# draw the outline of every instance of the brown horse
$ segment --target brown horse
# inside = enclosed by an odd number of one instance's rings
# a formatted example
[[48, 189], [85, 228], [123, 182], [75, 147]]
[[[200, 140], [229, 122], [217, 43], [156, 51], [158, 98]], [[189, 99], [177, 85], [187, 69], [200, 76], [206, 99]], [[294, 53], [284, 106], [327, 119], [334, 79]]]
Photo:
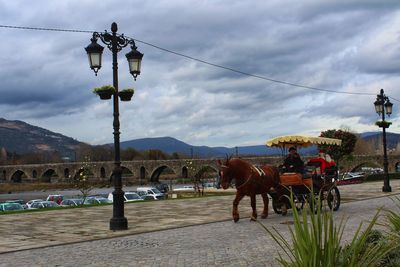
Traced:
[[236, 196], [233, 202], [233, 209], [232, 213], [234, 222], [239, 221], [238, 205], [244, 196], [250, 196], [251, 200], [252, 213], [251, 220], [254, 221], [257, 219], [256, 202], [256, 195], [261, 193], [264, 203], [264, 207], [261, 218], [267, 218], [269, 201], [268, 194], [269, 190], [273, 187], [278, 188], [280, 181], [278, 168], [273, 166], [264, 166], [258, 168], [239, 158], [233, 158], [231, 159], [227, 159], [224, 163], [219, 160], [217, 162], [221, 174], [221, 185], [223, 189], [227, 189], [232, 181], [234, 179], [237, 191]]

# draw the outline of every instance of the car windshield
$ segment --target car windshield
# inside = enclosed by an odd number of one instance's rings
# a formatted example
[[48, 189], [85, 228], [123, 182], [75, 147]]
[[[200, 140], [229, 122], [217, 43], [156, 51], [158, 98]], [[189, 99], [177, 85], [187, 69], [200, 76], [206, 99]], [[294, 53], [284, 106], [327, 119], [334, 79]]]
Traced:
[[43, 204], [42, 202], [43, 206], [47, 208], [52, 207], [56, 207], [57, 205], [57, 203], [53, 202], [43, 202]]
[[15, 210], [21, 210], [22, 208], [23, 207], [19, 204], [17, 203], [6, 203], [8, 204], [4, 205], [4, 210], [8, 211]]
[[109, 200], [105, 198], [97, 198], [96, 200], [100, 203], [109, 203]]
[[82, 205], [83, 201], [82, 199], [78, 199], [73, 201], [78, 205]]
[[152, 188], [152, 191], [157, 194], [158, 194], [162, 193], [156, 188]]
[[139, 195], [135, 193], [125, 193], [125, 196], [127, 200], [131, 200], [140, 199]]

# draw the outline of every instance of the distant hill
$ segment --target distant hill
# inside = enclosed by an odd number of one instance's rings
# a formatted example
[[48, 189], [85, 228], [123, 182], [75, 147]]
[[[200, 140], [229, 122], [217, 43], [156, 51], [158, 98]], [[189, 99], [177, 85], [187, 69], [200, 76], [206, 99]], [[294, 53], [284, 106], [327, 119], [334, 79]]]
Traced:
[[57, 151], [66, 154], [72, 152], [75, 148], [77, 146], [82, 143], [74, 139], [61, 134], [52, 132], [48, 130], [28, 124], [22, 121], [10, 121], [0, 117], [0, 148], [4, 147], [8, 152], [20, 154]]
[[[171, 154], [175, 152], [180, 154], [184, 154], [190, 156], [193, 154], [194, 157], [217, 157], [229, 155], [236, 155], [236, 150], [239, 155], [244, 156], [278, 155], [282, 153], [279, 148], [271, 148], [264, 145], [229, 147], [219, 147], [197, 146], [191, 145], [171, 137], [158, 137], [154, 138], [144, 138], [121, 142], [121, 149], [133, 148], [140, 151], [152, 149], [158, 149], [166, 153]], [[299, 152], [303, 155], [309, 155], [316, 154], [316, 147], [311, 147], [309, 148], [301, 149]]]
[[[63, 155], [70, 155], [76, 148], [84, 143], [78, 141], [72, 138], [20, 121], [10, 121], [0, 117], [0, 150], [3, 146], [8, 152], [20, 154], [57, 151]], [[133, 148], [140, 151], [152, 149], [158, 149], [170, 155], [175, 152], [189, 156], [200, 157], [223, 157], [227, 155], [234, 155], [237, 153], [242, 156], [282, 155], [282, 151], [278, 148], [272, 148], [268, 147], [263, 144], [251, 146], [225, 147], [194, 146], [171, 137], [157, 137], [153, 138], [144, 138], [121, 142], [121, 149]], [[382, 145], [382, 132], [366, 132], [359, 135], [377, 150], [381, 149]], [[391, 133], [387, 133], [387, 139], [388, 149], [395, 149], [400, 141], [400, 134]], [[301, 155], [314, 155], [318, 152], [316, 146], [298, 150]]]
[[[239, 155], [244, 156], [278, 155], [282, 154], [281, 148], [271, 148], [264, 145], [229, 147], [220, 147], [194, 146], [171, 137], [157, 137], [155, 138], [148, 138], [138, 139], [122, 142], [120, 147], [124, 149], [129, 148], [133, 148], [137, 150], [141, 150], [158, 149], [166, 153], [171, 154], [175, 152], [190, 156], [192, 152], [194, 157], [217, 157], [236, 154], [236, 150]], [[360, 136], [369, 143], [373, 144], [373, 147], [377, 150], [381, 149], [382, 143], [382, 132], [368, 132], [360, 134]], [[392, 133], [387, 133], [387, 141], [388, 149], [395, 149], [400, 140], [400, 134]], [[299, 153], [304, 156], [309, 155], [317, 155], [317, 146], [312, 146], [307, 148], [299, 149]]]
[[[367, 132], [369, 133], [365, 133], [361, 134], [361, 137], [369, 143], [373, 144], [374, 148], [377, 149], [381, 149], [382, 145], [382, 132]], [[393, 133], [387, 132], [386, 135], [387, 148], [390, 149], [396, 149], [397, 145], [400, 141], [400, 134]]]

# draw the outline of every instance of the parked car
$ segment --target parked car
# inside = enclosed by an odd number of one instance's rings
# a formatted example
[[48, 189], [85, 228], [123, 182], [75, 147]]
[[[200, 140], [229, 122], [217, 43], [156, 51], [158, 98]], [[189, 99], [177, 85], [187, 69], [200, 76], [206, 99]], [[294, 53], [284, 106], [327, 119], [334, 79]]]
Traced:
[[46, 199], [46, 201], [53, 201], [57, 203], [58, 204], [60, 204], [64, 198], [64, 196], [62, 195], [49, 195]]
[[[154, 187], [138, 187], [137, 189], [137, 193], [140, 195], [139, 193], [142, 192], [141, 194], [145, 195], [151, 195], [155, 196], [158, 200], [164, 199], [166, 198], [164, 193], [163, 193], [156, 188]], [[145, 193], [145, 194], [143, 193], [144, 191]]]
[[343, 180], [351, 179], [355, 179], [359, 178], [360, 179], [364, 178], [365, 174], [366, 173], [360, 172], [346, 172], [348, 173], [344, 173], [342, 177]]
[[84, 204], [87, 205], [106, 204], [110, 203], [112, 202], [108, 199], [100, 196], [89, 196], [84, 200]]
[[215, 186], [216, 188], [215, 183], [211, 182], [207, 182], [203, 184], [203, 187], [206, 188], [215, 188]]
[[[128, 202], [141, 201], [143, 200], [139, 194], [135, 192], [125, 192], [124, 197], [124, 202]], [[113, 194], [111, 193], [109, 193], [108, 198], [109, 201], [112, 202], [113, 202]]]
[[157, 184], [153, 184], [152, 186], [158, 189], [160, 192], [165, 194], [166, 193], [169, 191], [169, 187], [168, 184], [164, 183], [155, 183]]
[[59, 206], [56, 202], [52, 201], [39, 201], [41, 202], [36, 202], [32, 203], [30, 209], [37, 209], [52, 208], [59, 207]]
[[15, 199], [13, 200], [8, 200], [4, 202], [7, 203], [17, 203], [23, 205], [25, 204], [25, 201], [21, 199]]
[[29, 200], [25, 205], [26, 208], [29, 209], [30, 209], [32, 204], [36, 202], [40, 202], [45, 200], [41, 199], [35, 199], [33, 200]]
[[147, 201], [152, 200], [158, 200], [156, 196], [152, 195], [149, 195], [145, 194], [141, 196], [142, 199]]
[[195, 190], [193, 186], [191, 185], [184, 185], [184, 186], [173, 189], [173, 191], [183, 191], [194, 192]]
[[63, 206], [79, 206], [83, 205], [83, 199], [64, 199], [61, 203], [60, 205]]
[[0, 212], [10, 211], [23, 210], [24, 210], [24, 208], [21, 204], [17, 203], [10, 202], [8, 203], [0, 203]]

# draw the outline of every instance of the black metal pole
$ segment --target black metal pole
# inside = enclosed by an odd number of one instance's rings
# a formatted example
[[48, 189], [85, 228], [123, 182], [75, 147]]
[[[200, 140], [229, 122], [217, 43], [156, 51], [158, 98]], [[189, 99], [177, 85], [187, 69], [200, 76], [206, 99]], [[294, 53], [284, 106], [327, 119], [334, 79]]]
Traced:
[[113, 71], [113, 84], [115, 91], [113, 97], [113, 109], [114, 149], [115, 155], [113, 175], [114, 186], [113, 197], [113, 216], [110, 220], [110, 230], [124, 230], [128, 229], [128, 223], [127, 218], [124, 217], [124, 193], [122, 189], [122, 171], [120, 159], [120, 133], [119, 110], [118, 87], [118, 62], [117, 58], [118, 48], [118, 39], [116, 33], [118, 29], [116, 23], [114, 22], [111, 27], [112, 35], [112, 43]]
[[383, 126], [382, 124], [383, 134], [383, 138], [382, 136], [383, 144], [383, 157], [384, 177], [384, 184], [382, 188], [383, 193], [384, 192], [392, 192], [392, 191], [389, 180], [388, 167], [387, 149], [386, 134], [386, 129], [387, 127], [385, 123], [385, 105], [384, 107], [385, 101], [384, 91], [385, 90], [381, 89], [380, 93], [380, 97], [382, 108], [383, 106], [382, 113], [382, 118]]

